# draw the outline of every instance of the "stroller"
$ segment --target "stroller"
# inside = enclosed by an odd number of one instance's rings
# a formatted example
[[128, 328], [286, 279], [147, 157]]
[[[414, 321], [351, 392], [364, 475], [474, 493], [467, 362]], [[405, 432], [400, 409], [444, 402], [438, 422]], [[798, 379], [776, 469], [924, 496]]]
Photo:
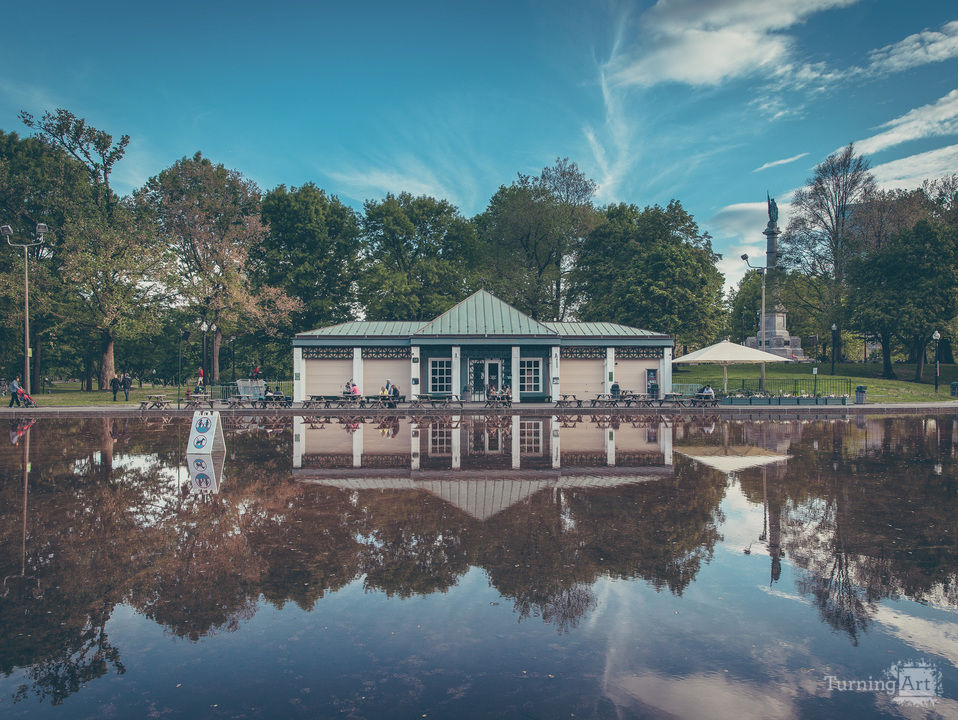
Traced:
[[37, 403], [32, 397], [32, 396], [25, 392], [22, 387], [17, 390], [18, 397], [22, 407], [29, 408], [33, 408], [38, 407]]

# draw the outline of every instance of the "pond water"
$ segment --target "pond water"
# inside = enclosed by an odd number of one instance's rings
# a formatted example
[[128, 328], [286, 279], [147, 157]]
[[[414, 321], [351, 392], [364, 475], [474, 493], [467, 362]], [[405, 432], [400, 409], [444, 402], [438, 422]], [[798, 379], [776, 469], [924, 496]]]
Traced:
[[188, 420], [88, 419], [14, 423], [0, 450], [0, 669], [0, 713], [3, 717], [606, 718], [639, 717], [958, 717], [958, 417], [744, 422], [626, 418], [496, 416], [423, 420], [221, 419], [226, 449], [211, 456], [205, 480], [187, 451], [192, 425]]

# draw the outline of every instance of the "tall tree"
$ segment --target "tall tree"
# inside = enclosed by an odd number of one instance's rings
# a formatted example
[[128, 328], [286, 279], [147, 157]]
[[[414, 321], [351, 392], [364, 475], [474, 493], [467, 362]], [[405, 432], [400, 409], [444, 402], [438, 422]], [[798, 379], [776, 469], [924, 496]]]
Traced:
[[818, 165], [804, 187], [796, 192], [792, 203], [793, 213], [781, 241], [784, 266], [819, 281], [808, 285], [809, 294], [798, 299], [830, 324], [834, 322], [841, 328], [846, 327], [848, 311], [848, 269], [857, 252], [857, 237], [854, 231], [853, 211], [874, 188], [874, 180], [866, 160], [855, 153], [853, 143], [830, 155]]
[[350, 318], [355, 298], [355, 273], [360, 245], [358, 220], [353, 210], [311, 183], [297, 188], [277, 187], [266, 194], [262, 202], [262, 218], [269, 230], [250, 251], [251, 274], [257, 284], [279, 287], [302, 304], [302, 310], [291, 315], [290, 320], [294, 331], [308, 330], [327, 324], [342, 322]]
[[555, 165], [546, 168], [536, 177], [519, 174], [517, 180], [508, 186], [501, 186], [492, 198], [486, 211], [476, 219], [486, 256], [483, 262], [487, 283], [492, 291], [536, 319], [561, 321], [574, 311], [576, 299], [570, 278], [587, 235], [600, 221], [591, 201], [597, 186], [566, 158], [557, 160]]
[[364, 208], [362, 258], [366, 269], [358, 278], [358, 299], [369, 320], [426, 320], [435, 317], [466, 296], [473, 286], [476, 267], [476, 235], [473, 225], [461, 216], [456, 208], [448, 202], [425, 196], [417, 197], [404, 193], [397, 196], [389, 194], [381, 201], [366, 201]]
[[666, 208], [655, 206], [641, 210], [633, 205], [612, 205], [605, 209], [605, 222], [593, 231], [586, 240], [573, 276], [574, 291], [581, 299], [580, 320], [609, 320], [674, 335], [681, 342], [701, 346], [715, 339], [725, 326], [725, 317], [722, 305], [722, 276], [714, 264], [720, 258], [712, 250], [709, 235], [700, 233], [693, 217], [674, 199]]
[[177, 291], [181, 299], [201, 321], [213, 328], [212, 359], [212, 382], [219, 383], [219, 355], [224, 331], [261, 327], [273, 331], [286, 323], [289, 313], [300, 311], [301, 305], [278, 288], [269, 285], [253, 286], [247, 271], [250, 248], [262, 243], [265, 231], [259, 216], [259, 191], [255, 184], [236, 171], [214, 164], [198, 152], [191, 158], [184, 158], [151, 179], [135, 196], [143, 211], [150, 213], [156, 224], [155, 230], [163, 237], [176, 256]]

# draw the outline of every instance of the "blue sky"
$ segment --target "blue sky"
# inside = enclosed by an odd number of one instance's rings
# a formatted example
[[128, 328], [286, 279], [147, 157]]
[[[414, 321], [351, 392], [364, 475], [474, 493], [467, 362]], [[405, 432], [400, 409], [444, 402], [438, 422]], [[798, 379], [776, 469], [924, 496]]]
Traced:
[[482, 210], [499, 185], [511, 183], [517, 172], [536, 173], [559, 157], [569, 157], [599, 184], [599, 201], [645, 205], [679, 199], [712, 235], [729, 283], [742, 276], [741, 252], [762, 253], [766, 189], [778, 200], [787, 221], [788, 198], [827, 154], [854, 140], [885, 187], [916, 187], [922, 179], [958, 171], [958, 5], [952, 1], [850, 0], [686, 0], [652, 3], [497, 2], [477, 3], [254, 3], [240, 1], [200, 3], [50, 3], [6, 8], [0, 88], [0, 129], [24, 132], [16, 113], [66, 107], [104, 130], [133, 136], [128, 153], [115, 172], [115, 186], [126, 193], [179, 158], [198, 151], [253, 178], [263, 189], [312, 181], [359, 209], [363, 200], [405, 190], [448, 198], [468, 216]]

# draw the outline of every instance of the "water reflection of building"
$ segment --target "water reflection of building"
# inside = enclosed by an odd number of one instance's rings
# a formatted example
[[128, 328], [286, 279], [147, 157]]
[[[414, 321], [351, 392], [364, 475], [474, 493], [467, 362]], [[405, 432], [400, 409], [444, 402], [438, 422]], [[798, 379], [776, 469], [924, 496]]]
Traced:
[[451, 416], [429, 419], [419, 419], [400, 416], [365, 420], [358, 418], [317, 419], [297, 417], [294, 422], [293, 467], [298, 469], [349, 468], [407, 468], [414, 471], [439, 470], [534, 470], [579, 467], [672, 467], [672, 430], [663, 423], [605, 417], [496, 415], [492, 416]]

